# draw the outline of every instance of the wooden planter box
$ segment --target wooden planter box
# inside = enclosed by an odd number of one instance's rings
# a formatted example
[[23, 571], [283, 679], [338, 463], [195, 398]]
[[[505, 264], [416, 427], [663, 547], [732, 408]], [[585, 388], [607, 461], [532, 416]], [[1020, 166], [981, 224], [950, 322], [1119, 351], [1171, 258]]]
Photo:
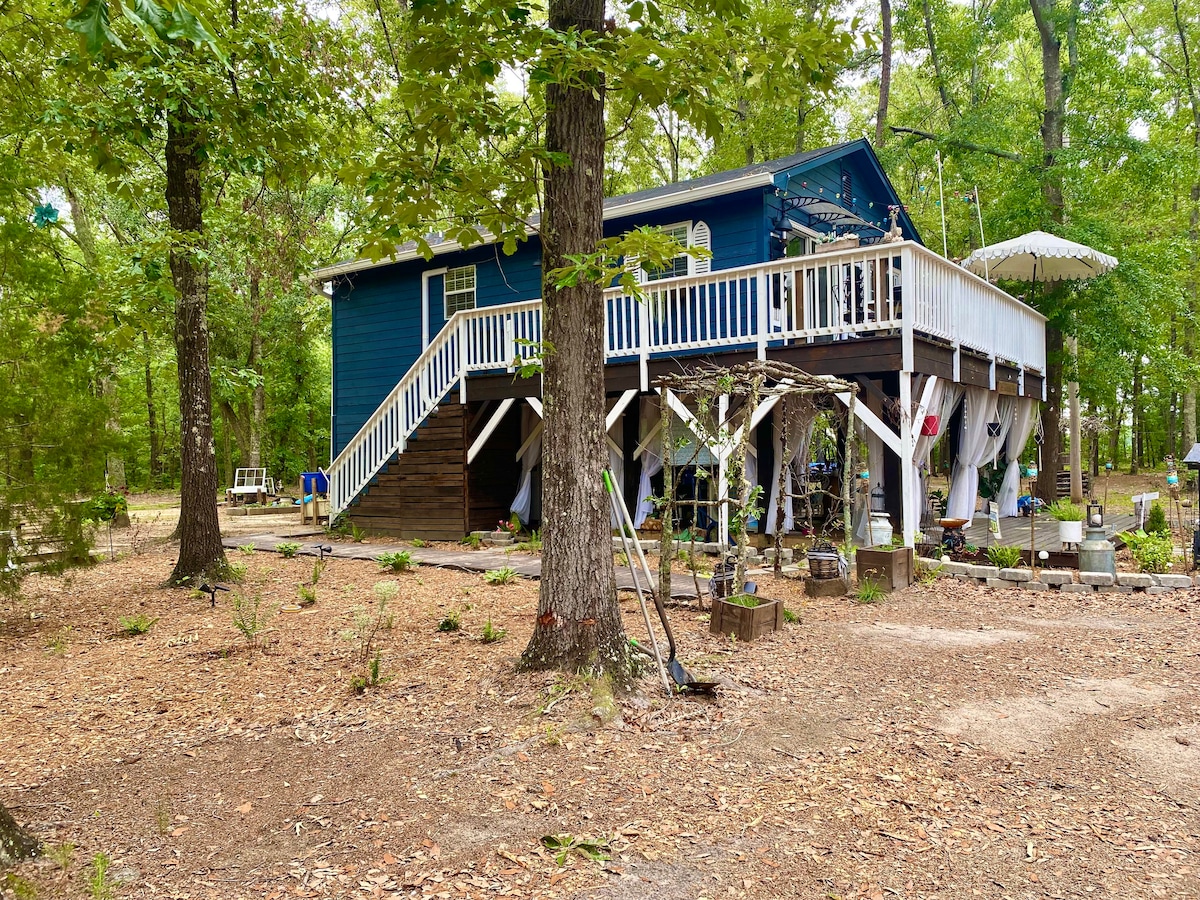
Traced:
[[722, 599], [713, 598], [710, 620], [710, 634], [733, 634], [740, 640], [748, 642], [783, 627], [783, 605], [780, 601], [762, 599], [758, 606], [752, 608], [740, 606]]
[[902, 547], [894, 549], [859, 549], [856, 554], [856, 570], [859, 583], [869, 580], [877, 584], [886, 591], [902, 589], [911, 585], [913, 578], [913, 557], [911, 548]]

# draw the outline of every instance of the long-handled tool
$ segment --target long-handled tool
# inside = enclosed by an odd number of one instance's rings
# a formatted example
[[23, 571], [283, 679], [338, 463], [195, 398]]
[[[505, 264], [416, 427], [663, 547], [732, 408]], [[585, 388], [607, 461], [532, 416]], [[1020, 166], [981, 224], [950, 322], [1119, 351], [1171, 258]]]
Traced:
[[[632, 542], [639, 562], [647, 579], [648, 587], [668, 643], [669, 653], [665, 668], [678, 687], [695, 692], [711, 693], [718, 685], [714, 682], [700, 682], [681, 665], [676, 657], [676, 645], [663, 602], [658, 593], [648, 586], [653, 584], [650, 568], [639, 543], [636, 539]], [[604, 473], [605, 486], [616, 509], [618, 522], [634, 582], [636, 587], [638, 579], [634, 570], [633, 557], [628, 555], [628, 543], [626, 537], [626, 525], [632, 531], [632, 520], [621, 493], [613, 489], [611, 473], [606, 469]], [[669, 540], [670, 526], [665, 522], [660, 552], [669, 552]], [[647, 618], [647, 627], [649, 628], [648, 614], [643, 601], [642, 609]], [[655, 642], [656, 658], [660, 658]], [[639, 587], [639, 601], [641, 594]]]

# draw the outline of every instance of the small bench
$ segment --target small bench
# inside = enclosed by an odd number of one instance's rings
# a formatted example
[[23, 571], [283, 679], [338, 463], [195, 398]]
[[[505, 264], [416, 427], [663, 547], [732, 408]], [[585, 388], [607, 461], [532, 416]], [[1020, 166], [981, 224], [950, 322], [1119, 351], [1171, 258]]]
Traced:
[[273, 479], [267, 476], [265, 468], [238, 468], [235, 473], [235, 481], [234, 486], [226, 490], [226, 499], [232, 505], [236, 506], [251, 502], [263, 504], [276, 493]]

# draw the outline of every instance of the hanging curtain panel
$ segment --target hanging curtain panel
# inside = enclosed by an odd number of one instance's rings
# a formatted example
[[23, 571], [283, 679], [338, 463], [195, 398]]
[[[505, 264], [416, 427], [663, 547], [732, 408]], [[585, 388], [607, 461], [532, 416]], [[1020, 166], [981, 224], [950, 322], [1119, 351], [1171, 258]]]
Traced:
[[998, 396], [993, 392], [981, 387], [969, 386], [965, 390], [965, 405], [961, 431], [958, 457], [953, 468], [951, 488], [946, 511], [947, 517], [966, 519], [969, 525], [974, 516], [978, 485], [979, 466], [990, 459], [995, 441], [988, 435], [988, 423], [996, 420]]
[[[806, 416], [798, 412], [789, 413], [785, 410], [786, 398], [772, 410], [774, 457], [774, 469], [770, 484], [763, 487], [769, 495], [766, 511], [766, 534], [774, 534], [778, 511], [778, 488], [781, 471], [785, 465], [782, 438], [784, 415], [788, 416], [789, 441], [793, 447], [792, 458], [786, 462], [787, 471], [784, 475], [787, 495], [784, 499], [783, 533], [791, 532], [795, 527], [792, 491], [795, 482], [807, 483], [807, 470], [811, 441], [816, 419], [815, 410], [810, 410]], [[804, 467], [798, 474], [797, 467]]]
[[930, 429], [931, 433], [927, 433], [924, 429], [915, 442], [913, 460], [923, 505], [928, 494], [928, 462], [930, 454], [947, 431], [949, 422], [962, 399], [964, 391], [962, 386], [944, 379], [939, 379], [933, 390], [933, 395], [927, 409], [926, 416], [936, 418], [936, 428]]
[[[528, 444], [521, 458], [521, 475], [517, 493], [510, 507], [510, 511], [519, 518], [523, 524], [529, 524], [532, 501], [532, 472], [540, 460], [542, 439], [541, 433]], [[527, 440], [540, 423], [540, 418], [534, 410], [527, 405], [523, 405], [521, 416], [521, 433], [523, 442]]]
[[[661, 435], [644, 445], [641, 456], [641, 470], [636, 507], [633, 516], [634, 528], [640, 528], [648, 517], [655, 513], [655, 504], [649, 499], [652, 494], [651, 479], [662, 470], [661, 445]], [[639, 446], [645, 442], [659, 423], [660, 415], [659, 398], [654, 395], [640, 397], [639, 422]]]
[[1017, 503], [1020, 490], [1020, 457], [1032, 433], [1036, 419], [1037, 401], [1032, 398], [1016, 398], [1012, 425], [1007, 434], [1005, 450], [1008, 463], [1003, 483], [998, 497], [999, 515], [1003, 517], [1013, 517], [1018, 515]]

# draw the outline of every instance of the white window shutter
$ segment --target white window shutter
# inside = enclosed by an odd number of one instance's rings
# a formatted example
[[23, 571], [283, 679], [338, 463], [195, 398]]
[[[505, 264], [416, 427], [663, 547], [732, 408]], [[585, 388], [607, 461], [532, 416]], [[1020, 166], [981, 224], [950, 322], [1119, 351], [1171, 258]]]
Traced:
[[634, 276], [635, 283], [640, 284], [644, 282], [645, 274], [640, 264], [640, 257], [636, 256], [626, 256], [624, 260], [624, 268]]
[[[693, 225], [692, 232], [691, 246], [711, 251], [711, 236], [710, 229], [704, 221], [698, 221]], [[693, 268], [693, 274], [708, 274], [711, 270], [711, 257], [692, 258]]]

